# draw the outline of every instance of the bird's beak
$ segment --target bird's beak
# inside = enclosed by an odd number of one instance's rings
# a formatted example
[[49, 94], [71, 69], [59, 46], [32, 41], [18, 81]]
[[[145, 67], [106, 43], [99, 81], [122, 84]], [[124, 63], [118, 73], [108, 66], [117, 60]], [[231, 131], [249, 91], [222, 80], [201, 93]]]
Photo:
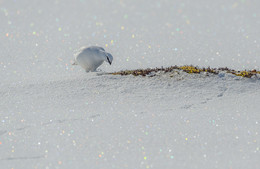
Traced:
[[107, 60], [110, 65], [112, 64], [108, 57], [107, 56]]

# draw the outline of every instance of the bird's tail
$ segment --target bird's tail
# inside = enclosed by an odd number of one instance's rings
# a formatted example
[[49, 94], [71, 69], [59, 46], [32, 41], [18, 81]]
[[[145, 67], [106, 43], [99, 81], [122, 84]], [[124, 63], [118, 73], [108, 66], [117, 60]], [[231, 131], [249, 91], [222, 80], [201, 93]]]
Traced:
[[78, 65], [78, 64], [75, 58], [74, 59], [72, 65]]

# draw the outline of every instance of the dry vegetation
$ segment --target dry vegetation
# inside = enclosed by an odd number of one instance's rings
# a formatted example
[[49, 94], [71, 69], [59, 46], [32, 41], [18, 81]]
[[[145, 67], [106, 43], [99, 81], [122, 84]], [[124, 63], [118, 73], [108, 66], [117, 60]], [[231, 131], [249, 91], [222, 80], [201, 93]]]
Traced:
[[159, 72], [166, 72], [164, 73], [170, 72], [177, 71], [175, 70], [183, 71], [190, 74], [194, 73], [197, 74], [203, 72], [214, 74], [220, 74], [218, 73], [225, 71], [223, 72], [234, 74], [234, 75], [243, 77], [250, 78], [257, 75], [258, 74], [260, 74], [260, 71], [254, 70], [250, 70], [238, 71], [227, 68], [209, 68], [211, 67], [206, 68], [202, 68], [196, 67], [192, 65], [187, 65], [185, 66], [174, 66], [163, 68], [149, 68], [145, 69], [129, 70], [121, 71], [112, 73], [110, 74], [117, 75], [124, 75], [145, 76], [149, 75], [154, 72], [154, 73]]

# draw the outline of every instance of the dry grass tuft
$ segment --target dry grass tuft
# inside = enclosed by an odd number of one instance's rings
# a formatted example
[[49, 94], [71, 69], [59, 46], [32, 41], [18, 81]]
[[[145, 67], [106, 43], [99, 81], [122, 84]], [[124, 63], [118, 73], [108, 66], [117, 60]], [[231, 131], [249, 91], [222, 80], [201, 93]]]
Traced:
[[237, 71], [232, 69], [226, 68], [228, 67], [222, 68], [209, 68], [211, 67], [206, 68], [202, 68], [196, 67], [192, 65], [178, 66], [174, 66], [163, 68], [164, 67], [158, 68], [151, 68], [143, 69], [131, 70], [127, 70], [111, 73], [109, 74], [116, 75], [125, 75], [144, 76], [151, 75], [151, 73], [161, 72], [165, 72], [164, 73], [176, 71], [176, 70], [183, 71], [190, 74], [198, 74], [204, 72], [214, 74], [220, 74], [218, 73], [225, 71], [223, 72], [234, 74], [234, 75], [243, 77], [250, 78], [257, 75], [258, 74], [260, 74], [260, 71], [255, 70], [251, 70]]

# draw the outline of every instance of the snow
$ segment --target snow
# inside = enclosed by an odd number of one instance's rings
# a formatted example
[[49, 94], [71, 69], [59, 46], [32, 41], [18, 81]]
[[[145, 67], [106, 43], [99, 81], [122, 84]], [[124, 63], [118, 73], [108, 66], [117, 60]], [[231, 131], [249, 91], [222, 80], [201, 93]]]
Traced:
[[221, 67], [227, 66], [233, 69], [259, 69], [260, 35], [259, 8], [260, 2], [243, 0], [196, 1], [178, 0], [145, 1], [141, 0], [121, 1], [111, 0], [89, 1], [85, 0], [73, 1], [69, 0], [59, 1], [9, 1], [0, 1], [0, 18], [1, 22], [0, 37], [0, 81], [0, 168], [50, 168], [80, 168], [108, 168], [162, 168], [197, 169], [217, 168], [256, 169], [260, 168], [260, 134], [260, 104], [260, 80], [243, 78], [229, 74], [211, 75], [179, 73], [172, 77], [166, 74], [153, 77], [122, 76], [93, 73], [86, 73], [79, 67], [71, 66], [74, 51], [82, 46], [99, 45], [114, 55], [113, 65], [104, 64], [100, 67], [104, 73], [128, 69], [190, 64], [202, 66]]

